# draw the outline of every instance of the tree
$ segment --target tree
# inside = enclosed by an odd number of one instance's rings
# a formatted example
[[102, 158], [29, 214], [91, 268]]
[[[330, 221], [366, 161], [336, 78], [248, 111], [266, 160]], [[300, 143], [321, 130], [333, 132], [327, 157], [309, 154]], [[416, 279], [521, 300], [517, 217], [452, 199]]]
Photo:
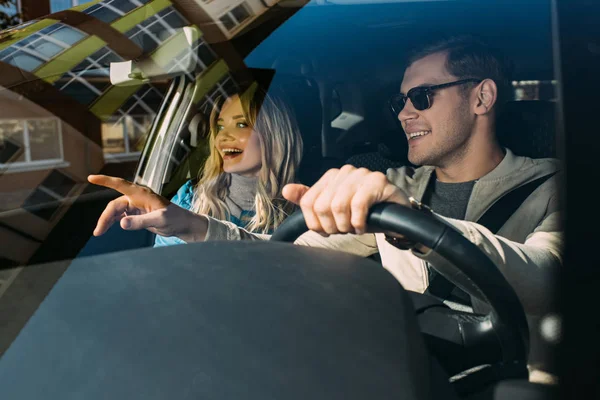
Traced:
[[[21, 23], [21, 17], [17, 10], [17, 6], [16, 4], [17, 0], [0, 0], [0, 7], [2, 7], [9, 12], [0, 10], [0, 29], [4, 29]], [[14, 15], [10, 10], [14, 10]]]

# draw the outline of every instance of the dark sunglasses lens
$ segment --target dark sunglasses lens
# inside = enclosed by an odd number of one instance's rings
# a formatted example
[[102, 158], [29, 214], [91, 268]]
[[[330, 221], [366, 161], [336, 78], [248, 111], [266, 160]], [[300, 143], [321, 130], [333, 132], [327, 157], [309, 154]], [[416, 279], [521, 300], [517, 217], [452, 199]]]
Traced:
[[413, 105], [417, 110], [421, 111], [426, 109], [429, 108], [429, 99], [426, 92], [418, 90], [411, 93], [410, 94], [410, 99]]
[[395, 95], [397, 96], [393, 96], [390, 100], [390, 107], [392, 111], [395, 115], [397, 115], [401, 112], [404, 107], [405, 103], [405, 99], [404, 96], [400, 95]]

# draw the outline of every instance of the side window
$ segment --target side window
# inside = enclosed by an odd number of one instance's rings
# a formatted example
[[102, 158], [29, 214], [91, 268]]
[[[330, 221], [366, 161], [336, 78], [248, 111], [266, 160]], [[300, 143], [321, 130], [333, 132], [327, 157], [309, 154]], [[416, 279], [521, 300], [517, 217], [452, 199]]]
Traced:
[[518, 101], [525, 100], [536, 100], [555, 101], [557, 100], [556, 89], [557, 81], [553, 80], [524, 80], [520, 81], [512, 81], [514, 100]]

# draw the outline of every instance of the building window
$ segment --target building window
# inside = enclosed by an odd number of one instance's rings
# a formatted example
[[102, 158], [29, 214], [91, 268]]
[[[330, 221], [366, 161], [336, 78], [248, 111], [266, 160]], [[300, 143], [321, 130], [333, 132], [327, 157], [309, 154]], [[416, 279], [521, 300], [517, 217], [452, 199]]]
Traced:
[[23, 166], [26, 167], [33, 165], [46, 165], [49, 163], [58, 163], [63, 161], [62, 135], [60, 121], [56, 118], [40, 118], [38, 119], [27, 119], [23, 120], [13, 119], [8, 119], [0, 120], [0, 167], [10, 166], [10, 168]]
[[63, 87], [61, 91], [80, 103], [87, 106], [91, 105], [103, 92], [102, 87], [107, 87], [110, 85], [106, 82], [98, 82], [98, 87], [91, 82], [86, 80], [77, 78], [77, 79], [70, 82]]
[[229, 14], [224, 14], [220, 19], [221, 23], [224, 25], [227, 30], [231, 31], [236, 25], [233, 19]]
[[63, 173], [57, 170], [53, 170], [43, 182], [39, 185], [35, 189], [24, 202], [22, 207], [32, 213], [44, 219], [49, 221], [60, 207], [65, 199], [76, 185], [75, 181]]
[[27, 71], [32, 71], [55, 57], [59, 54], [87, 36], [85, 33], [61, 23], [57, 23], [28, 36], [22, 40], [15, 43], [0, 53], [0, 60]]
[[102, 144], [106, 162], [115, 162], [137, 160], [141, 153], [147, 136], [147, 132], [150, 127], [154, 115], [144, 114], [146, 115], [127, 115], [120, 118], [115, 116], [102, 124]]
[[110, 23], [139, 7], [149, 2], [151, 0], [105, 0], [101, 2], [86, 8], [83, 12], [96, 18], [106, 23]]
[[206, 43], [202, 42], [197, 48], [197, 54], [204, 68], [207, 68], [214, 63], [217, 59], [217, 57], [212, 50]]
[[127, 115], [131, 115], [154, 114], [160, 105], [164, 97], [162, 93], [151, 85], [146, 85], [141, 88], [132, 96], [121, 107], [119, 111], [123, 116]]
[[87, 35], [83, 32], [69, 26], [60, 23], [44, 29], [39, 32], [41, 35], [45, 35], [47, 39], [48, 38], [54, 39], [56, 41], [60, 44], [72, 45], [76, 43]]
[[90, 2], [94, 0], [51, 0], [50, 4], [51, 8], [51, 12], [53, 13], [61, 11], [84, 4], [85, 4]]
[[217, 57], [213, 51], [204, 41], [200, 40], [190, 51], [186, 49], [172, 59], [170, 63], [165, 66], [165, 70], [170, 73], [177, 71], [184, 71], [189, 63], [190, 61], [190, 57], [193, 57], [193, 65], [195, 65], [195, 69], [194, 73], [188, 73], [188, 77], [194, 81], [195, 76], [208, 68], [217, 60]]
[[169, 7], [149, 18], [124, 34], [143, 49], [145, 53], [149, 53], [155, 49], [166, 40], [175, 34], [177, 29], [190, 24], [174, 9]]
[[225, 14], [220, 17], [220, 20], [227, 30], [231, 31], [247, 20], [253, 15], [251, 10], [245, 2], [235, 7]]
[[238, 24], [240, 24], [246, 20], [251, 16], [251, 14], [249, 10], [245, 4], [241, 4], [233, 9], [230, 12], [236, 20]]
[[229, 97], [234, 94], [238, 91], [234, 81], [228, 74], [227, 76], [217, 83], [211, 91], [206, 95], [200, 103], [199, 110], [205, 114], [209, 115], [214, 107], [217, 99], [221, 98], [225, 98]]
[[106, 23], [110, 23], [119, 18], [125, 14], [117, 10], [116, 10], [111, 7], [107, 7], [102, 4], [97, 4], [84, 11], [84, 13], [88, 14], [93, 17], [101, 21]]
[[114, 62], [123, 61], [123, 59], [108, 48], [104, 47], [88, 57], [74, 68], [66, 73], [58, 80], [53, 84], [61, 91], [65, 93], [84, 105], [90, 105], [110, 86], [109, 75], [110, 62]]
[[145, 144], [146, 137], [157, 110], [164, 97], [162, 93], [151, 85], [145, 85], [126, 101], [117, 112], [102, 125], [102, 143], [106, 162], [116, 162], [136, 160], [138, 159]]

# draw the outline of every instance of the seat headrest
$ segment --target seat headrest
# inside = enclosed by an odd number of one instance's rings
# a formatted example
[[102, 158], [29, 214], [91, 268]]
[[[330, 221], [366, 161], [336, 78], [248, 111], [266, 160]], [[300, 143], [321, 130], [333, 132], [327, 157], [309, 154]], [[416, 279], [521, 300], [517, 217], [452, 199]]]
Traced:
[[313, 182], [320, 176], [321, 172], [310, 167], [317, 161], [321, 159], [322, 153], [322, 147], [321, 136], [323, 120], [323, 111], [321, 102], [319, 89], [315, 81], [311, 78], [295, 75], [291, 75], [276, 73], [269, 86], [269, 93], [280, 97], [291, 110], [294, 114], [303, 140], [304, 147], [302, 163], [298, 175], [298, 179], [302, 182]]
[[556, 157], [555, 129], [556, 125], [556, 103], [548, 101], [511, 101], [505, 105], [497, 120], [497, 131], [498, 139], [501, 145], [510, 149], [517, 155], [535, 158], [541, 158]]
[[292, 111], [295, 116], [304, 141], [304, 147], [311, 148], [317, 147], [320, 151], [321, 144], [322, 116], [323, 112], [320, 97], [319, 90], [315, 81], [310, 78], [299, 76], [285, 75], [277, 73], [272, 80], [269, 88], [269, 92], [279, 96]]

